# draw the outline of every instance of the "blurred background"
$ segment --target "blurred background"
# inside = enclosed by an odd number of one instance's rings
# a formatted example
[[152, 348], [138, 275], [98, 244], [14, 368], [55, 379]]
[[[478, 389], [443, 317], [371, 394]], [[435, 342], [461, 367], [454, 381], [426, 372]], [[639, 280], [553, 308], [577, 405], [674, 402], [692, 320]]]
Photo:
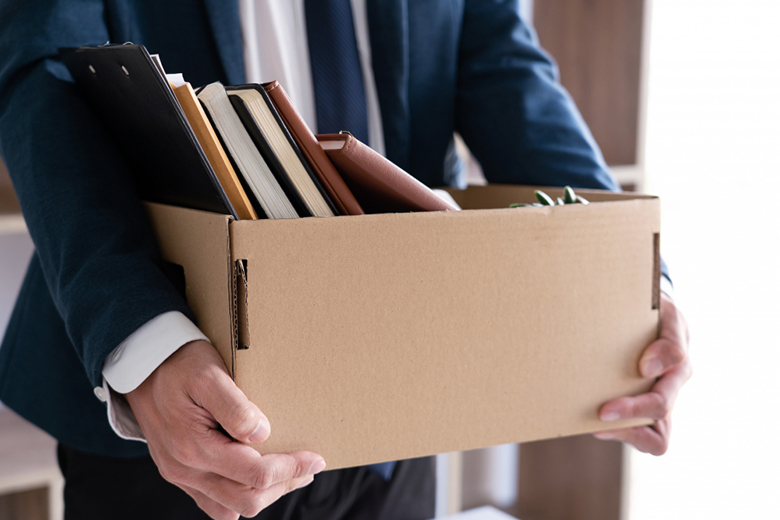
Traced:
[[[776, 324], [780, 320], [779, 273], [780, 203], [780, 2], [772, 0], [539, 0], [523, 2], [524, 13], [535, 23], [542, 43], [560, 64], [562, 82], [570, 91], [624, 188], [660, 195], [662, 202], [662, 249], [675, 285], [675, 299], [689, 321], [695, 374], [682, 392], [675, 408], [671, 448], [659, 458], [585, 436], [441, 456], [440, 513], [492, 503], [525, 520], [606, 520], [780, 518], [779, 472], [780, 348]], [[17, 423], [0, 418], [0, 518], [42, 518], [56, 510], [57, 474], [50, 466], [54, 461], [34, 454], [51, 448], [51, 441], [20, 430]], [[32, 247], [8, 181], [0, 167], [0, 334], [4, 329]], [[20, 452], [36, 462], [14, 466]], [[478, 165], [471, 163], [473, 180], [479, 182]]]
[[681, 394], [675, 410], [673, 440], [668, 454], [659, 458], [632, 453], [628, 509], [631, 520], [700, 518], [719, 519], [733, 518], [780, 519], [780, 499], [778, 495], [780, 456], [777, 431], [780, 424], [780, 385], [777, 323], [780, 312], [780, 247], [773, 241], [780, 236], [780, 207], [770, 201], [780, 187], [780, 2], [763, 0], [653, 0], [652, 10], [646, 152], [646, 189], [662, 198], [662, 251], [673, 270], [675, 298], [689, 319], [694, 376]]

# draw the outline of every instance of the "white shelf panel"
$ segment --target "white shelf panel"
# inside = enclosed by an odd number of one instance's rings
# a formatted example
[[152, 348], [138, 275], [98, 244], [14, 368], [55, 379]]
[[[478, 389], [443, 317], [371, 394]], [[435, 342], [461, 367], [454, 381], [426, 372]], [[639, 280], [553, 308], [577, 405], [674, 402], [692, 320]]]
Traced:
[[19, 213], [4, 214], [0, 213], [0, 235], [16, 234], [21, 233], [27, 233], [27, 228], [23, 216]]

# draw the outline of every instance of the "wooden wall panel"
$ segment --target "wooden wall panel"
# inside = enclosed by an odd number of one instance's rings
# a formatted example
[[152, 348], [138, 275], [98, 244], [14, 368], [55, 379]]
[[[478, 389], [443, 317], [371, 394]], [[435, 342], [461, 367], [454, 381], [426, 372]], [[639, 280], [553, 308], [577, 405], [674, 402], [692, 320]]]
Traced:
[[0, 159], [0, 188], [8, 186], [11, 184], [10, 178], [6, 167], [1, 158]]
[[542, 46], [551, 53], [559, 65], [562, 83], [568, 89], [586, 120], [610, 165], [629, 165], [637, 163], [637, 155], [644, 0], [534, 0], [534, 21]]
[[[16, 214], [20, 212], [19, 203], [14, 193], [12, 184], [6, 168], [1, 159], [0, 160], [0, 217], [9, 214]], [[0, 229], [2, 229], [2, 225], [0, 225]]]
[[42, 488], [13, 494], [0, 496], [0, 520], [49, 520], [48, 489]]
[[521, 444], [517, 515], [524, 520], [620, 520], [621, 515], [622, 475], [624, 449], [621, 443], [600, 441], [588, 435]]

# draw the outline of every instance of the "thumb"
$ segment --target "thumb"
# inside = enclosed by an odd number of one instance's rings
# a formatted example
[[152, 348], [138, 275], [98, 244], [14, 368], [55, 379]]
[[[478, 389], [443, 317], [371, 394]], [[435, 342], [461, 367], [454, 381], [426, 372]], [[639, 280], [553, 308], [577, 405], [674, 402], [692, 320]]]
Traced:
[[220, 370], [211, 380], [210, 384], [204, 385], [199, 404], [210, 413], [232, 438], [238, 441], [251, 444], [259, 443], [265, 441], [270, 434], [270, 423], [266, 417], [255, 404], [248, 400], [244, 393], [236, 386], [234, 382], [226, 372]]

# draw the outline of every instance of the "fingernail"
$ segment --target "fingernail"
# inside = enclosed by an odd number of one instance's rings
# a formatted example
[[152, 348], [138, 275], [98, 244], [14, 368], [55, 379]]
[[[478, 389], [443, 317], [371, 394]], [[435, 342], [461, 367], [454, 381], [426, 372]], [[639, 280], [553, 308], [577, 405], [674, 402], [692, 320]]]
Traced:
[[644, 362], [642, 370], [643, 375], [647, 378], [654, 378], [658, 376], [663, 370], [663, 366], [660, 360], [656, 358], [651, 358]]
[[270, 434], [270, 425], [265, 419], [261, 419], [253, 433], [249, 436], [248, 441], [251, 443], [258, 443], [262, 442], [266, 440]]
[[325, 466], [326, 468], [326, 464], [323, 459], [319, 459], [319, 460], [313, 463], [309, 469], [307, 473], [307, 475], [314, 475], [319, 473], [324, 470]]
[[602, 421], [609, 422], [616, 421], [620, 419], [620, 414], [617, 412], [609, 412], [602, 414], [601, 417], [600, 417]]
[[610, 434], [608, 433], [598, 432], [593, 434], [594, 437], [600, 440], [612, 440], [615, 438]]

